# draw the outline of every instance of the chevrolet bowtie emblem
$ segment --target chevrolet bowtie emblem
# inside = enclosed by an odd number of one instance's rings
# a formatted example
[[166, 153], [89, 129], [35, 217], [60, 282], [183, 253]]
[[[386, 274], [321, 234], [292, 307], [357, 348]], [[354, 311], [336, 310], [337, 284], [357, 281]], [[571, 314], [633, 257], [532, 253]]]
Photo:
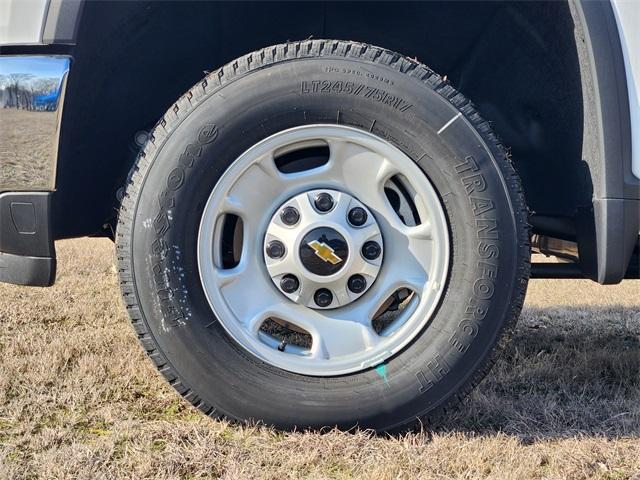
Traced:
[[322, 242], [316, 241], [318, 240], [314, 240], [306, 244], [314, 250], [316, 256], [320, 258], [324, 261], [335, 265], [343, 261], [337, 254], [336, 256], [334, 249]]

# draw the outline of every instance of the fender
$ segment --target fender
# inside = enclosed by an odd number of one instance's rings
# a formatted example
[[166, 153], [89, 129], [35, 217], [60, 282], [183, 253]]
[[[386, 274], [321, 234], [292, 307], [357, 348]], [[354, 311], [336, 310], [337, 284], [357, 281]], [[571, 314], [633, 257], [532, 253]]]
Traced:
[[[595, 231], [595, 241], [589, 240], [590, 232], [578, 237], [581, 259], [588, 268], [587, 275], [603, 284], [617, 283], [624, 278], [640, 231], [640, 181], [632, 174], [632, 136], [629, 94], [621, 37], [625, 32], [619, 32], [612, 4], [608, 2], [575, 1], [571, 3], [575, 26], [576, 44], [580, 61], [583, 93], [584, 119], [583, 159], [589, 167], [593, 183], [593, 211], [592, 220]], [[640, 135], [636, 129], [635, 136]]]

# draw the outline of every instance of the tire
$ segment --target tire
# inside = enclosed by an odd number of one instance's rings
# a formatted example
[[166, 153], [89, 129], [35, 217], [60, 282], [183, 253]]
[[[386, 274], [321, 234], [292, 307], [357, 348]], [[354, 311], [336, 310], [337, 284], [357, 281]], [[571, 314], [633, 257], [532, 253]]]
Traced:
[[[381, 48], [350, 41], [310, 40], [266, 48], [240, 58], [210, 74], [178, 100], [160, 120], [132, 170], [121, 207], [117, 235], [117, 250], [122, 294], [139, 340], [160, 372], [177, 391], [208, 416], [236, 421], [259, 421], [280, 429], [336, 427], [346, 429], [354, 427], [395, 432], [436, 423], [483, 378], [494, 361], [498, 343], [510, 332], [521, 310], [528, 280], [530, 252], [527, 213], [520, 182], [497, 138], [469, 101], [425, 65]], [[348, 126], [384, 140], [412, 160], [437, 193], [448, 227], [447, 277], [434, 310], [410, 342], [380, 364], [339, 375], [308, 375], [285, 370], [259, 359], [230, 336], [221, 319], [215, 317], [200, 278], [198, 260], [198, 231], [211, 192], [239, 156], [264, 139], [287, 129], [314, 124]]]

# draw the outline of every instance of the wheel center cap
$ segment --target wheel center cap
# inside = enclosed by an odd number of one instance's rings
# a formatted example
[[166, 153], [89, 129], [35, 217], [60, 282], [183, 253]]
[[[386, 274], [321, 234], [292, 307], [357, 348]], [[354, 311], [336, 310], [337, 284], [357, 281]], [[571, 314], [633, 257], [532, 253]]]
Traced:
[[299, 254], [301, 262], [305, 268], [314, 274], [322, 276], [328, 276], [336, 273], [342, 269], [348, 259], [349, 251], [348, 245], [344, 237], [334, 229], [329, 227], [320, 227], [312, 230], [303, 237], [299, 250]]
[[273, 215], [265, 233], [264, 244], [264, 259], [267, 271], [277, 289], [293, 302], [315, 309], [330, 309], [348, 305], [362, 296], [376, 280], [382, 264], [384, 249], [382, 234], [374, 216], [362, 202], [347, 193], [330, 189], [312, 189], [298, 194], [286, 201]]

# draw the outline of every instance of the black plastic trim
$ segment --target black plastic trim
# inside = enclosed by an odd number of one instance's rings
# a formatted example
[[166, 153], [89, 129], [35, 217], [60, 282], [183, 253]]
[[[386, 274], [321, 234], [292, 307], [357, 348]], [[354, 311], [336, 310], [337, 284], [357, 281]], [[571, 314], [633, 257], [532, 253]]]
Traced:
[[594, 199], [594, 214], [597, 236], [598, 282], [604, 284], [617, 283], [623, 279], [630, 265], [631, 256], [638, 241], [638, 236], [640, 229], [640, 201], [627, 199]]
[[55, 279], [56, 267], [56, 259], [51, 224], [51, 202], [52, 192], [5, 192], [0, 195], [0, 282], [36, 286], [47, 286], [52, 285]]
[[592, 117], [592, 132], [585, 131], [586, 135], [596, 134], [597, 142], [592, 150], [586, 149], [583, 156], [590, 169], [593, 182], [593, 214], [595, 233], [595, 251], [592, 277], [600, 283], [605, 284], [617, 283], [623, 279], [627, 270], [633, 249], [637, 241], [640, 216], [640, 181], [632, 175], [631, 129], [627, 87], [622, 50], [615, 17], [610, 3], [597, 1], [574, 1], [574, 14], [578, 29], [583, 34], [587, 54], [581, 60], [589, 64], [583, 66], [583, 75], [589, 75], [588, 82], [592, 84], [592, 103], [584, 113]]
[[34, 286], [47, 287], [54, 284], [56, 272], [56, 258], [22, 256], [4, 253], [0, 252], [0, 282], [26, 286]]

